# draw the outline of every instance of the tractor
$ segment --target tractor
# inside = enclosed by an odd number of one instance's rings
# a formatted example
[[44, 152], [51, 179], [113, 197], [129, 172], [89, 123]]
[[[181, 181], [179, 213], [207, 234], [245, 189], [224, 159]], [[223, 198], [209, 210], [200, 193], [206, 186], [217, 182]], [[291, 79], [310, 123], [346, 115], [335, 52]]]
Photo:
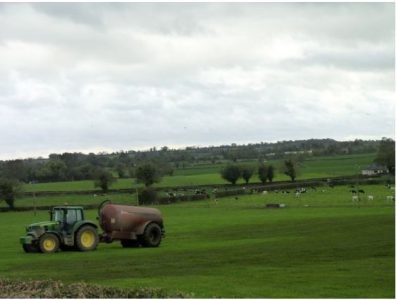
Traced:
[[99, 239], [97, 231], [97, 225], [90, 221], [85, 219], [83, 207], [77, 206], [58, 206], [50, 209], [50, 221], [46, 221], [32, 224], [26, 227], [26, 235], [20, 238], [20, 241], [25, 252], [35, 252], [52, 253], [57, 251], [61, 248], [74, 247], [81, 251], [87, 251], [96, 249]]

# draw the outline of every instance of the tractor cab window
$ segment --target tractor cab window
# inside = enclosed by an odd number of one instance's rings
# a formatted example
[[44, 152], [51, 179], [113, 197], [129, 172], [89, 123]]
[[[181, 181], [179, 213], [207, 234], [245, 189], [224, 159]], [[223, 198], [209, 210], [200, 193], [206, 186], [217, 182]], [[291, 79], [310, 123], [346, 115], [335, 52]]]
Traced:
[[60, 209], [57, 209], [53, 211], [52, 216], [53, 221], [62, 222], [63, 222], [64, 218], [64, 211]]
[[67, 212], [66, 219], [66, 223], [70, 225], [71, 225], [78, 221], [82, 220], [82, 211], [78, 209], [74, 209], [72, 210], [68, 210]]

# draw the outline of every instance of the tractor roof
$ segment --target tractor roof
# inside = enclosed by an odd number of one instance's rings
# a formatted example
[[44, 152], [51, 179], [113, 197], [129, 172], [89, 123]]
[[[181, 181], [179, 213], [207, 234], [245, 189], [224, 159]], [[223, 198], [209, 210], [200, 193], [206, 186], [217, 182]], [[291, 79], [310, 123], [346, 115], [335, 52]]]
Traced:
[[62, 206], [58, 206], [52, 208], [54, 209], [83, 209], [83, 207], [81, 206], [71, 206], [66, 205]]

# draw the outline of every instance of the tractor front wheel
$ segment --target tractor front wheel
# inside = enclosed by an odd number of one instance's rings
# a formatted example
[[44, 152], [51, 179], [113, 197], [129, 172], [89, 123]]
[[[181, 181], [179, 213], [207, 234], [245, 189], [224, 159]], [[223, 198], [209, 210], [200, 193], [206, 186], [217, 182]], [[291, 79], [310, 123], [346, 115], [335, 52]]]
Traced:
[[34, 240], [34, 236], [30, 234], [26, 235], [32, 238], [31, 244], [22, 244], [23, 250], [27, 253], [32, 253], [40, 251], [38, 246], [37, 241], [32, 241]]
[[23, 244], [22, 246], [24, 251], [27, 253], [31, 253], [38, 252], [38, 247], [36, 245], [30, 244]]
[[76, 237], [76, 246], [78, 250], [82, 251], [86, 251], [95, 250], [98, 244], [99, 240], [99, 238], [97, 232], [95, 228], [91, 226], [84, 226], [77, 232]]
[[39, 244], [39, 248], [42, 253], [53, 253], [59, 250], [60, 241], [56, 235], [51, 233], [45, 233], [40, 237]]

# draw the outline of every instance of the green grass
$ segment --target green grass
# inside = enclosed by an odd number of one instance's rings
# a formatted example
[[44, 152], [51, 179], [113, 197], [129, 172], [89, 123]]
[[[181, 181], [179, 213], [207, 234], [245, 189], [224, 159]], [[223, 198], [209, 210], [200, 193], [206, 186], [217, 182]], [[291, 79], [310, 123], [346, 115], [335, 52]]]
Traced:
[[[18, 243], [18, 237], [23, 234], [24, 226], [32, 222], [47, 219], [47, 213], [41, 212], [35, 217], [31, 212], [1, 214], [0, 222], [2, 246], [0, 250], [0, 276], [15, 279], [54, 279], [69, 282], [81, 281], [119, 287], [156, 287], [171, 291], [193, 292], [195, 297], [260, 298], [319, 298], [323, 297], [340, 298], [395, 298], [394, 229], [394, 205], [383, 200], [390, 191], [383, 186], [362, 186], [366, 193], [374, 195], [375, 199], [370, 204], [365, 196], [359, 205], [352, 204], [348, 186], [341, 186], [333, 189], [310, 191], [298, 198], [291, 194], [258, 194], [234, 198], [221, 198], [216, 204], [214, 199], [159, 207], [164, 216], [167, 235], [160, 247], [153, 249], [123, 249], [118, 243], [100, 244], [97, 251], [85, 253], [73, 252], [61, 252], [53, 255], [25, 254]], [[282, 209], [264, 209], [264, 203], [287, 203], [289, 207]], [[96, 212], [92, 209], [87, 215], [95, 221]]]
[[[353, 175], [359, 173], [360, 169], [372, 163], [376, 155], [375, 153], [370, 153], [366, 154], [341, 155], [318, 157], [310, 157], [305, 160], [301, 169], [301, 174], [300, 178], [304, 179], [308, 178], [329, 177], [349, 175]], [[220, 170], [227, 164], [221, 163], [217, 164], [202, 164], [182, 169], [176, 169], [173, 175], [186, 175], [215, 174], [219, 174]], [[284, 160], [271, 160], [266, 163], [272, 164], [279, 170]], [[256, 167], [258, 163], [257, 159], [248, 161], [240, 162], [237, 163], [249, 165]], [[276, 180], [286, 180], [289, 178], [278, 173]]]
[[[360, 154], [358, 155], [343, 155], [324, 157], [312, 157], [304, 162], [297, 179], [323, 178], [350, 175], [358, 174], [361, 168], [369, 164], [373, 161], [375, 154]], [[215, 164], [213, 165], [198, 165], [191, 168], [181, 169], [176, 170], [174, 176], [165, 176], [160, 183], [154, 185], [158, 187], [172, 187], [194, 185], [226, 184], [227, 182], [222, 179], [219, 173], [224, 164]], [[83, 181], [29, 184], [23, 185], [23, 190], [27, 192], [32, 191], [70, 191], [93, 190], [100, 190], [95, 188], [92, 180], [85, 180]], [[118, 179], [111, 188], [116, 189], [141, 187], [141, 184], [136, 184], [135, 179]], [[282, 161], [278, 160], [268, 162], [276, 166], [274, 181], [281, 181], [290, 179], [279, 171]], [[256, 174], [251, 178], [251, 182], [260, 182]], [[253, 166], [257, 166], [257, 161], [243, 162]], [[241, 178], [237, 183], [242, 183]]]

